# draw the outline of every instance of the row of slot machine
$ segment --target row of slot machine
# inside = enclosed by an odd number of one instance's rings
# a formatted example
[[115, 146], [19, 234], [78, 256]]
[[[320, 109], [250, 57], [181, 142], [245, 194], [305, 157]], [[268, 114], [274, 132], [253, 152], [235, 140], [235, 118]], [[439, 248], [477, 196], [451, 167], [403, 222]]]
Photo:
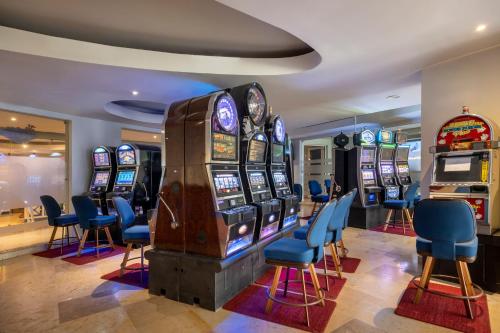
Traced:
[[164, 178], [159, 198], [155, 232], [155, 248], [222, 259], [235, 254], [264, 239], [268, 239], [282, 231], [290, 229], [298, 224], [299, 198], [292, 193], [291, 176], [287, 172], [285, 123], [281, 116], [269, 114], [269, 108], [263, 88], [256, 82], [171, 104], [166, 116], [165, 127], [165, 149], [167, 156]]
[[128, 200], [135, 211], [136, 215], [145, 215], [149, 209], [155, 209], [156, 201], [156, 196], [158, 192], [162, 172], [161, 161], [161, 151], [158, 147], [146, 145], [127, 144], [123, 144], [117, 147], [103, 146], [99, 146], [93, 149], [92, 153], [93, 171], [88, 193], [95, 203], [100, 213], [104, 215], [114, 214], [114, 210], [112, 200], [113, 196], [119, 196]]
[[334, 153], [335, 159], [335, 180], [343, 189], [344, 193], [354, 188], [358, 188], [358, 196], [354, 206], [363, 207], [375, 207], [387, 200], [401, 199], [412, 180], [408, 161], [410, 148], [407, 144], [407, 135], [399, 131], [393, 132], [381, 129], [376, 134], [369, 130], [365, 130], [353, 136], [353, 142], [355, 147], [347, 151], [340, 149], [335, 149]]

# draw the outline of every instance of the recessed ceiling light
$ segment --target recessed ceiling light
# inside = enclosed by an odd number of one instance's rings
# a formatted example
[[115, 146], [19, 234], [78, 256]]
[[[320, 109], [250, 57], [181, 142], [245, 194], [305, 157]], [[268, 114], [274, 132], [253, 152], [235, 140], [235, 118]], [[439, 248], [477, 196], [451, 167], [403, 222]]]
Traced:
[[161, 133], [164, 134], [166, 132], [163, 130], [161, 130]]
[[487, 26], [485, 24], [481, 24], [477, 26], [475, 30], [476, 32], [480, 32], [485, 30]]
[[27, 144], [23, 144], [22, 147], [23, 148], [25, 149], [29, 147], [28, 146]]
[[17, 119], [16, 117], [11, 117], [10, 120], [14, 122], [18, 120]]
[[387, 99], [397, 99], [401, 97], [398, 95], [390, 95], [385, 98]]
[[54, 152], [49, 155], [52, 157], [58, 157], [62, 156], [62, 154], [58, 152]]
[[157, 135], [154, 135], [153, 138], [156, 139], [157, 139]]
[[138, 91], [134, 90], [132, 91], [132, 95], [136, 96], [140, 93]]
[[36, 156], [37, 155], [33, 153], [28, 156], [31, 158], [35, 158]]

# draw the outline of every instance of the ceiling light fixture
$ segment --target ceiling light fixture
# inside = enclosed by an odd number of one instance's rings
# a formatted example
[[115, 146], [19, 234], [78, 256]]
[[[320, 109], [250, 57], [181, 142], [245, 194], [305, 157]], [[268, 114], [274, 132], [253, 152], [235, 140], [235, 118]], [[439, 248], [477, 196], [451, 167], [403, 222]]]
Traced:
[[9, 119], [13, 122], [17, 121], [17, 118], [16, 117], [12, 117]]
[[154, 135], [153, 138], [156, 139], [157, 139], [157, 135]]
[[164, 134], [166, 132], [163, 130], [161, 130], [161, 133]]
[[138, 91], [134, 90], [132, 91], [132, 95], [136, 96], [140, 93]]
[[31, 158], [35, 158], [36, 156], [37, 155], [33, 153], [28, 156]]
[[398, 95], [390, 95], [385, 98], [387, 99], [397, 99], [401, 97]]
[[481, 24], [477, 26], [475, 30], [477, 32], [481, 32], [485, 30], [487, 26], [485, 24]]
[[29, 147], [28, 146], [27, 144], [23, 144], [22, 147], [23, 148], [25, 149]]
[[62, 154], [58, 152], [54, 152], [49, 155], [52, 157], [58, 157], [62, 156]]

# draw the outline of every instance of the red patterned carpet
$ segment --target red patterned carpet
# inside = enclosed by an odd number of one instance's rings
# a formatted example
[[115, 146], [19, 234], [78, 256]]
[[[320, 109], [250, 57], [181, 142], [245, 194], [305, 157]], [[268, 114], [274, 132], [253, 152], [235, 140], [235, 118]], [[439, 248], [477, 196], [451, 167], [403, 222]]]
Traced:
[[72, 256], [61, 259], [76, 265], [82, 265], [86, 264], [121, 254], [125, 252], [126, 248], [121, 246], [116, 246], [115, 244], [115, 249], [109, 248], [103, 248], [99, 250], [99, 259], [96, 255], [95, 249], [91, 248], [85, 248], [82, 252], [80, 257], [77, 257], [76, 253]]
[[[148, 288], [148, 275], [149, 271], [147, 265], [145, 265], [145, 270], [143, 274], [143, 279], [141, 283], [140, 271], [135, 271], [125, 270], [122, 277], [119, 276], [120, 269], [104, 275], [100, 277], [102, 279], [129, 285], [146, 289]], [[140, 263], [135, 263], [126, 267], [130, 268], [140, 268]]]
[[33, 255], [46, 258], [55, 258], [69, 254], [76, 252], [78, 249], [78, 244], [76, 243], [68, 246], [64, 246], [62, 249], [62, 254], [61, 251], [61, 247], [52, 245], [52, 249], [38, 252], [37, 253], [33, 253]]
[[[487, 333], [491, 332], [487, 301], [485, 294], [475, 302], [471, 302], [473, 312], [476, 317], [472, 320], [467, 317], [463, 301], [460, 300], [424, 292], [419, 304], [415, 305], [413, 302], [417, 289], [414, 285], [410, 282], [401, 299], [395, 312], [398, 315], [410, 318], [463, 332], [478, 333]], [[460, 295], [460, 288], [446, 285], [431, 283], [430, 288], [441, 292], [452, 293]]]

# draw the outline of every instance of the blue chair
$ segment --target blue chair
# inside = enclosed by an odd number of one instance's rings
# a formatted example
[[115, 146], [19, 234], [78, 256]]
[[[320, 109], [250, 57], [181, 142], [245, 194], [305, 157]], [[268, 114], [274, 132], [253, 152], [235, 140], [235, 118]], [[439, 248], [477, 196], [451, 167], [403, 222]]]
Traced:
[[[112, 225], [116, 222], [116, 216], [112, 215], [107, 216], [98, 215], [98, 209], [92, 200], [87, 196], [73, 196], [72, 201], [76, 214], [78, 217], [80, 226], [84, 232], [80, 244], [77, 254], [78, 258], [80, 255], [82, 250], [84, 249], [86, 240], [90, 231], [95, 230], [95, 238], [96, 244], [95, 249], [98, 258], [99, 256], [99, 249], [110, 247], [114, 250], [114, 244], [108, 227]], [[104, 229], [108, 242], [107, 244], [99, 245], [99, 231]]]
[[[128, 201], [121, 197], [113, 197], [112, 200], [119, 217], [119, 221], [122, 234], [122, 241], [128, 245], [122, 262], [120, 268], [120, 277], [122, 276], [125, 270], [141, 270], [141, 281], [142, 283], [144, 268], [144, 246], [150, 244], [150, 231], [148, 225], [134, 225], [135, 215]], [[139, 257], [129, 258], [133, 245], [139, 245], [141, 249], [141, 256]], [[136, 259], [141, 259], [141, 267], [137, 269], [135, 268], [127, 268], [126, 266], [127, 262]]]
[[388, 200], [384, 201], [384, 208], [389, 209], [385, 222], [384, 231], [386, 231], [389, 224], [390, 224], [391, 216], [393, 216], [393, 221], [392, 223], [395, 228], [396, 225], [396, 211], [401, 211], [403, 233], [406, 234], [405, 221], [405, 214], [407, 218], [410, 227], [413, 231], [413, 222], [411, 214], [409, 213], [409, 209], [412, 209], [414, 206], [414, 200], [419, 186], [419, 182], [415, 182], [410, 185], [406, 191], [404, 195], [404, 199], [400, 200]]
[[[64, 244], [64, 240], [66, 237], [67, 244], [65, 245], [70, 245], [70, 239], [76, 239], [80, 242], [80, 237], [76, 226], [79, 222], [78, 217], [73, 214], [63, 214], [60, 206], [56, 199], [51, 196], [47, 195], [42, 195], [40, 199], [45, 210], [48, 218], [48, 225], [53, 226], [53, 230], [48, 245], [48, 249], [50, 250], [53, 244], [54, 240], [60, 241], [61, 254], [63, 249]], [[62, 234], [60, 239], [54, 239], [58, 228], [62, 228]], [[69, 237], [69, 227], [72, 226], [76, 237]]]
[[311, 197], [311, 201], [314, 203], [313, 208], [311, 212], [311, 216], [313, 215], [316, 210], [317, 204], [320, 203], [321, 205], [327, 203], [329, 200], [329, 195], [324, 195], [321, 186], [318, 181], [314, 180], [310, 180], [308, 183], [309, 190]]
[[[276, 269], [272, 285], [268, 291], [268, 300], [266, 306], [266, 312], [269, 313], [272, 309], [273, 301], [287, 305], [297, 306], [298, 304], [276, 299], [275, 294], [279, 283], [282, 267], [295, 268], [300, 272], [300, 280], [302, 284], [304, 303], [299, 305], [305, 307], [307, 325], [309, 326], [309, 313], [308, 306], [314, 305], [320, 303], [324, 306], [324, 294], [321, 289], [314, 265], [322, 259], [324, 254], [323, 249], [328, 224], [331, 219], [336, 207], [336, 202], [335, 200], [324, 205], [315, 218], [308, 231], [306, 239], [282, 238], [270, 244], [264, 248], [264, 255], [267, 263], [276, 266]], [[306, 283], [304, 277], [304, 270], [309, 269], [316, 294], [316, 300], [308, 303], [306, 289]]]
[[324, 182], [325, 187], [326, 191], [326, 193], [330, 195], [331, 179], [325, 179]]
[[[349, 198], [350, 202], [349, 202], [347, 211], [346, 211], [343, 229], [345, 229], [348, 225], [350, 210], [358, 192], [358, 188], [354, 188], [348, 193], [352, 193], [351, 194]], [[345, 246], [343, 239], [339, 240], [339, 245], [342, 251], [342, 257], [347, 257], [348, 250]]]
[[[472, 283], [467, 264], [475, 261], [478, 247], [478, 239], [476, 235], [476, 223], [474, 210], [470, 204], [464, 200], [440, 199], [424, 199], [416, 206], [414, 226], [417, 234], [416, 249], [419, 255], [426, 257], [424, 267], [418, 285], [415, 277], [413, 281], [418, 288], [414, 301], [415, 304], [419, 303], [424, 291], [436, 293], [440, 295], [457, 298], [457, 296], [440, 293], [428, 289], [434, 265], [437, 260], [446, 260], [455, 261], [463, 297], [458, 297], [463, 299], [468, 317], [473, 318], [470, 300], [482, 296], [482, 290]], [[480, 290], [479, 294], [475, 293], [474, 286]]]

